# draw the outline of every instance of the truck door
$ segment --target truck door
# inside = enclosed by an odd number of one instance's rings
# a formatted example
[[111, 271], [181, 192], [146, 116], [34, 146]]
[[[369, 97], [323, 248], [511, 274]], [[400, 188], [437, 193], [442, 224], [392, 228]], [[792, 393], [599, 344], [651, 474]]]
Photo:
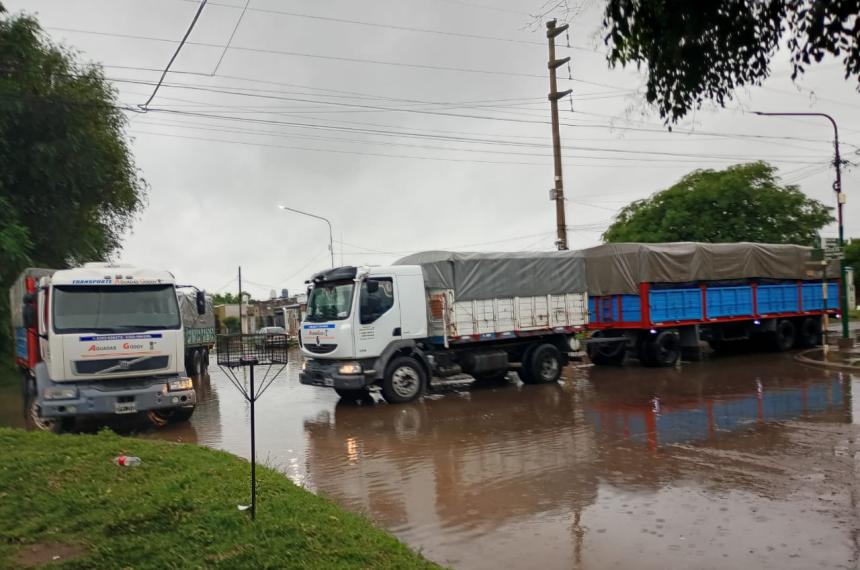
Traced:
[[356, 357], [361, 358], [369, 358], [379, 356], [391, 341], [399, 339], [402, 335], [399, 303], [396, 294], [396, 284], [394, 279], [390, 277], [368, 277], [362, 282], [359, 294], [359, 309], [356, 318], [355, 335]]

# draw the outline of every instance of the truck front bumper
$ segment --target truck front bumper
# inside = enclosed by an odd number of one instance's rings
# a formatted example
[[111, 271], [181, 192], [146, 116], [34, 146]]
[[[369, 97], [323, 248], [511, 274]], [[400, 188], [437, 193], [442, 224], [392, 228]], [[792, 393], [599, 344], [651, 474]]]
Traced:
[[173, 391], [168, 391], [168, 382], [180, 377], [168, 377], [156, 379], [125, 381], [117, 380], [94, 383], [55, 383], [54, 386], [77, 388], [77, 397], [70, 399], [45, 399], [40, 393], [38, 397], [39, 415], [44, 418], [53, 418], [128, 414], [153, 410], [182, 407], [192, 407], [196, 405], [196, 393], [194, 389]]
[[300, 384], [347, 390], [358, 390], [374, 383], [374, 371], [370, 370], [359, 374], [339, 374], [338, 369], [342, 362], [334, 361], [328, 363], [315, 360], [307, 360], [305, 369], [299, 374]]

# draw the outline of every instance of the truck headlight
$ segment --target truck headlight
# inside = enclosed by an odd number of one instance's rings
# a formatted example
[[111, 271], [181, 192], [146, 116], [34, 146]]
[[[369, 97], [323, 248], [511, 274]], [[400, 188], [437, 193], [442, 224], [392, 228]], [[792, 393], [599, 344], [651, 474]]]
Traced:
[[193, 388], [193, 382], [191, 378], [185, 377], [174, 380], [168, 381], [168, 391], [180, 391], [189, 390]]
[[308, 362], [307, 360], [304, 360], [302, 361], [301, 370], [304, 371], [306, 370], [308, 366]]
[[44, 399], [49, 400], [54, 400], [73, 399], [77, 397], [78, 393], [77, 388], [71, 387], [49, 387], [44, 389], [43, 394]]
[[339, 365], [338, 372], [345, 375], [356, 374], [362, 374], [362, 367], [359, 363], [355, 362], [350, 362]]

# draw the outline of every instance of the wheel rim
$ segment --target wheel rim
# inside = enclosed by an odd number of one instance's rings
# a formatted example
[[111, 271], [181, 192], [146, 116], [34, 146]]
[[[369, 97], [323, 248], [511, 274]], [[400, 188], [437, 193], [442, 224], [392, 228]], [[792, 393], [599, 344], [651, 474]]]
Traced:
[[418, 372], [413, 368], [409, 366], [401, 366], [396, 369], [392, 375], [392, 389], [399, 397], [410, 397], [417, 393], [420, 386], [420, 378]]
[[543, 380], [551, 380], [556, 377], [559, 370], [559, 362], [553, 357], [550, 356], [541, 361], [540, 374]]
[[29, 413], [31, 421], [36, 429], [43, 431], [51, 431], [56, 424], [56, 420], [41, 418], [38, 413], [38, 405], [34, 396], [34, 398], [30, 405]]

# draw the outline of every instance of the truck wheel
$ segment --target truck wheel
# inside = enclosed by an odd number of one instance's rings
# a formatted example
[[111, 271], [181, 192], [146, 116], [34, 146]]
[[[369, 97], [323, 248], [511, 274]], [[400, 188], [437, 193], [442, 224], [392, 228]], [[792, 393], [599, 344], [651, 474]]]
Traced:
[[209, 366], [210, 362], [209, 351], [208, 349], [202, 349], [202, 372], [208, 371]]
[[403, 403], [415, 400], [422, 394], [426, 381], [424, 370], [416, 360], [410, 357], [403, 356], [394, 359], [388, 366], [382, 382], [382, 393], [385, 400], [390, 403]]
[[202, 365], [203, 361], [202, 349], [194, 349], [192, 356], [192, 375], [196, 376], [200, 376], [203, 369]]
[[642, 364], [646, 366], [657, 367], [669, 367], [675, 365], [680, 355], [680, 340], [678, 334], [673, 331], [663, 330], [656, 335], [643, 341], [641, 352]]
[[767, 342], [771, 350], [778, 352], [783, 352], [792, 348], [795, 342], [796, 333], [796, 329], [793, 322], [784, 318], [778, 322], [776, 326], [776, 330], [767, 333]]
[[[587, 354], [594, 365], [619, 365], [623, 363], [626, 353], [626, 339], [622, 341], [612, 342], [590, 343], [587, 346]], [[601, 339], [608, 338], [617, 338], [617, 336], [611, 334], [603, 331], [596, 331], [591, 337]]]
[[26, 419], [26, 426], [32, 430], [49, 432], [59, 434], [67, 431], [71, 431], [74, 427], [74, 418], [40, 418], [38, 405], [35, 396], [31, 396], [28, 407], [28, 411]]
[[806, 317], [801, 323], [797, 334], [797, 338], [795, 342], [796, 346], [800, 348], [809, 348], [821, 345], [821, 322], [818, 318], [812, 317]]
[[563, 365], [560, 351], [554, 346], [550, 344], [542, 344], [531, 350], [527, 351], [527, 358], [523, 363], [523, 369], [526, 372], [520, 376], [524, 383], [533, 384], [537, 384], [555, 382], [560, 378]]
[[147, 416], [151, 423], [158, 427], [162, 427], [170, 423], [177, 423], [187, 421], [191, 418], [195, 409], [194, 405], [189, 407], [182, 407], [153, 410], [147, 411]]

